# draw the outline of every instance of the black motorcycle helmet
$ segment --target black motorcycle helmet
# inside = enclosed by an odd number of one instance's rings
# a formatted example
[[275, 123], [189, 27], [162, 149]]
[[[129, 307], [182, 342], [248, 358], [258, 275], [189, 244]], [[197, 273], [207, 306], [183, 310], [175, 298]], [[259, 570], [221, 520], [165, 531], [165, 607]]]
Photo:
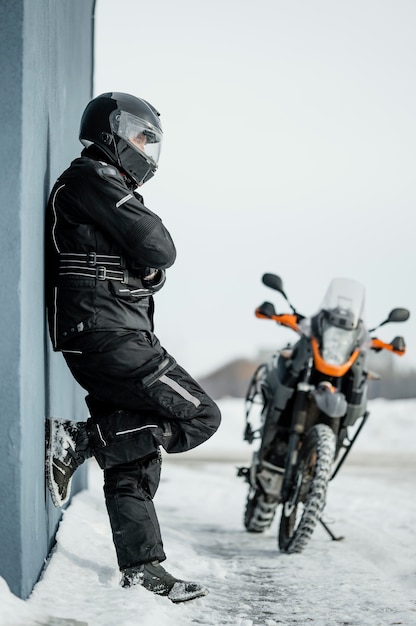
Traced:
[[87, 106], [82, 116], [79, 137], [84, 146], [88, 147], [92, 144], [96, 145], [115, 165], [119, 167], [139, 186], [143, 184], [152, 177], [157, 169], [163, 134], [157, 110], [145, 100], [123, 93], [104, 93], [93, 99]]

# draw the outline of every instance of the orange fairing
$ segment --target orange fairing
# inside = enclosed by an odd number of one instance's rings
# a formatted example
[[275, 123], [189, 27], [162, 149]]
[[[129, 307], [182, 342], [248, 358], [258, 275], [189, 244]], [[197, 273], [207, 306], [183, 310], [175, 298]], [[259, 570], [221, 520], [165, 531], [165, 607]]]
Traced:
[[270, 319], [282, 325], [290, 328], [299, 334], [300, 331], [297, 322], [297, 316], [290, 314], [283, 314], [279, 315], [267, 316], [262, 314], [256, 309], [255, 313], [256, 317], [263, 319]]
[[400, 356], [401, 356], [405, 354], [405, 349], [401, 350], [395, 349], [391, 343], [386, 343], [381, 340], [376, 338], [372, 338], [371, 343], [371, 347], [375, 349], [385, 349], [391, 351]]
[[315, 366], [318, 371], [326, 375], [336, 377], [340, 377], [344, 375], [351, 367], [357, 358], [360, 353], [358, 349], [354, 351], [348, 361], [340, 365], [333, 365], [326, 362], [322, 357], [319, 351], [319, 347], [317, 339], [315, 337], [311, 337], [311, 342], [314, 359]]

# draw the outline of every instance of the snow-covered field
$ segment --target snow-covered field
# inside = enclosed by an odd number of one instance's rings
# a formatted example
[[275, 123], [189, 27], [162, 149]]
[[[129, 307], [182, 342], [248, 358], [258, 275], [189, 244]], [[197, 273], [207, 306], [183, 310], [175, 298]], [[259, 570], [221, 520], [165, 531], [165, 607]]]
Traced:
[[118, 586], [119, 577], [103, 498], [101, 473], [93, 460], [89, 465], [90, 488], [75, 497], [65, 513], [57, 535], [57, 545], [42, 578], [27, 601], [23, 602], [10, 593], [4, 580], [0, 579], [0, 626], [62, 626], [72, 624], [94, 626], [186, 626], [191, 624], [241, 626], [326, 625], [365, 626], [416, 625], [416, 400], [390, 402], [376, 399], [370, 403], [371, 416], [344, 468], [330, 485], [324, 518], [335, 534], [344, 535], [345, 541], [333, 542], [319, 525], [304, 552], [298, 555], [283, 555], [276, 549], [277, 518], [266, 535], [252, 535], [243, 531], [242, 518], [247, 488], [242, 479], [236, 477], [236, 466], [250, 462], [252, 448], [242, 441], [243, 421], [243, 400], [225, 400], [220, 403], [223, 414], [223, 423], [217, 435], [198, 450], [176, 457], [165, 457], [161, 483], [155, 500], [160, 520], [168, 559], [164, 565], [174, 574], [206, 584], [210, 590], [209, 596], [177, 606], [165, 598], [155, 596], [142, 588], [122, 589]]

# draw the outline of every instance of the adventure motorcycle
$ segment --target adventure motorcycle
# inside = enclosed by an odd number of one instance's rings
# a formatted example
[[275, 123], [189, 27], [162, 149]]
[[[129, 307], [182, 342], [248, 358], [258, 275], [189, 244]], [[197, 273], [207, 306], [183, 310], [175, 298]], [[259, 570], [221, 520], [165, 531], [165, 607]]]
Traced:
[[409, 310], [401, 308], [393, 309], [386, 320], [368, 331], [363, 320], [365, 289], [359, 282], [343, 278], [333, 279], [317, 314], [308, 318], [298, 313], [285, 295], [281, 278], [273, 274], [265, 274], [262, 279], [265, 285], [277, 291], [284, 297], [292, 312], [278, 315], [272, 303], [265, 302], [255, 310], [257, 318], [272, 320], [295, 331], [301, 337], [295, 344], [277, 352], [268, 363], [261, 364], [253, 376], [246, 395], [246, 424], [244, 439], [250, 443], [257, 439], [261, 440], [259, 449], [254, 453], [251, 468], [239, 468], [238, 474], [247, 480], [249, 487], [244, 519], [245, 528], [251, 532], [264, 532], [271, 524], [278, 505], [282, 505], [278, 542], [280, 550], [287, 553], [302, 552], [319, 521], [333, 539], [337, 539], [321, 518], [325, 504], [328, 483], [337, 473], [369, 416], [367, 408], [367, 381], [372, 375], [366, 367], [369, 350], [379, 351], [385, 349], [402, 356], [405, 352], [404, 337], [395, 337], [390, 344], [369, 335], [385, 323], [406, 321], [409, 317]]

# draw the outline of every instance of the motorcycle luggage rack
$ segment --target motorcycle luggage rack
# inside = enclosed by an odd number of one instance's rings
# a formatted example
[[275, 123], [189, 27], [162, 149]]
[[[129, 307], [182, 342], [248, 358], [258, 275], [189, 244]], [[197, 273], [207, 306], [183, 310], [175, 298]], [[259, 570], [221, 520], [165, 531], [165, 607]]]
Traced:
[[262, 435], [262, 426], [254, 430], [249, 420], [249, 419], [254, 404], [260, 407], [264, 407], [264, 398], [261, 391], [261, 381], [267, 370], [267, 363], [262, 363], [257, 368], [252, 376], [246, 393], [245, 400], [246, 409], [245, 414], [246, 427], [244, 433], [244, 440], [251, 444], [256, 439], [260, 439]]
[[244, 441], [246, 441], [250, 444], [252, 444], [255, 439], [260, 439], [261, 437], [261, 429], [259, 429], [253, 430], [250, 423], [248, 422], [247, 421], [246, 426], [244, 433]]

